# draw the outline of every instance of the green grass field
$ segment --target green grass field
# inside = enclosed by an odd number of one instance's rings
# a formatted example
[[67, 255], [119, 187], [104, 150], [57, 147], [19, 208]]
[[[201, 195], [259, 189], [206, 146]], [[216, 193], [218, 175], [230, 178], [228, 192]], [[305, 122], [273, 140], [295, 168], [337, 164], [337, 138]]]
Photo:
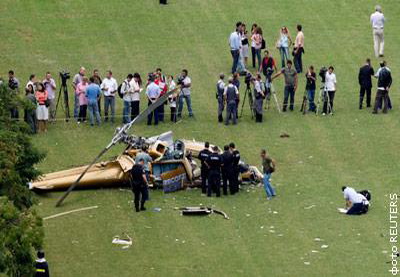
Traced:
[[[279, 197], [267, 202], [262, 188], [245, 188], [239, 195], [219, 199], [201, 197], [199, 189], [164, 195], [160, 190], [152, 192], [147, 212], [137, 214], [132, 211], [130, 190], [107, 189], [73, 192], [60, 209], [53, 206], [61, 193], [52, 193], [38, 196], [40, 214], [45, 216], [82, 207], [98, 205], [98, 209], [45, 221], [45, 248], [53, 276], [301, 276], [390, 276], [388, 262], [391, 248], [389, 241], [389, 193], [399, 193], [399, 119], [397, 79], [400, 62], [396, 54], [400, 50], [399, 21], [400, 3], [392, 0], [380, 1], [387, 20], [385, 28], [385, 56], [395, 82], [390, 96], [395, 109], [387, 115], [372, 116], [371, 110], [358, 110], [358, 69], [367, 57], [373, 58], [373, 67], [378, 68], [378, 60], [373, 57], [372, 32], [368, 21], [376, 1], [310, 1], [264, 1], [170, 0], [170, 5], [161, 8], [156, 0], [114, 1], [16, 1], [4, 0], [0, 8], [0, 30], [2, 34], [0, 75], [4, 77], [11, 67], [24, 84], [32, 71], [41, 77], [49, 69], [56, 77], [63, 68], [75, 73], [81, 64], [90, 70], [98, 67], [103, 75], [107, 69], [112, 69], [119, 82], [127, 73], [137, 71], [144, 75], [159, 66], [167, 73], [178, 74], [182, 68], [187, 68], [192, 79], [195, 120], [186, 118], [179, 124], [164, 123], [156, 128], [140, 124], [132, 129], [135, 134], [149, 136], [172, 130], [177, 138], [208, 140], [221, 146], [234, 140], [247, 163], [259, 165], [259, 149], [267, 148], [279, 166], [272, 179]], [[273, 109], [264, 114], [264, 124], [257, 125], [251, 121], [248, 107], [237, 126], [218, 125], [216, 116], [215, 83], [220, 72], [228, 73], [232, 64], [227, 39], [237, 20], [245, 21], [249, 27], [254, 21], [262, 26], [269, 47], [277, 61], [280, 55], [274, 47], [280, 25], [287, 25], [294, 36], [296, 23], [304, 25], [306, 53], [303, 62], [305, 66], [312, 64], [318, 69], [323, 65], [334, 65], [338, 81], [334, 117], [303, 116], [299, 111], [305, 80], [301, 75], [296, 98], [296, 111], [282, 115]], [[46, 173], [88, 163], [109, 141], [117, 125], [106, 124], [97, 128], [59, 121], [49, 127], [49, 133], [33, 137], [34, 144], [47, 152], [47, 157], [38, 167]], [[343, 184], [372, 191], [372, 208], [367, 216], [347, 217], [337, 213], [336, 209], [345, 203], [340, 189]], [[181, 216], [173, 207], [201, 204], [217, 207], [227, 212], [232, 219], [226, 221], [219, 216], [189, 218]], [[125, 232], [134, 238], [134, 246], [125, 251], [110, 244], [113, 236]], [[281, 79], [274, 82], [281, 102], [283, 83]], [[123, 147], [118, 145], [107, 156], [116, 155]], [[117, 113], [122, 114], [122, 100], [118, 101]], [[281, 132], [289, 132], [290, 138], [280, 139]], [[153, 207], [161, 207], [161, 212], [152, 212]]]

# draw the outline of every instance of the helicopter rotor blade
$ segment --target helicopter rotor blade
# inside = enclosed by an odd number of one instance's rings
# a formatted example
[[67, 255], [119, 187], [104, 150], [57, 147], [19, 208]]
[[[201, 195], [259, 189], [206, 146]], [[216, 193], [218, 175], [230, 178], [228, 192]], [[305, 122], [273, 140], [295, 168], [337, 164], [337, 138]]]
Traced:
[[71, 186], [69, 186], [67, 190], [57, 202], [55, 207], [59, 207], [74, 188], [78, 185], [80, 181], [83, 177], [88, 171], [110, 148], [116, 144], [121, 141], [121, 139], [125, 136], [127, 131], [135, 124], [139, 122], [145, 118], [157, 108], [162, 105], [164, 105], [164, 103], [170, 95], [174, 93], [178, 88], [174, 88], [176, 89], [170, 91], [166, 93], [162, 96], [155, 102], [150, 105], [146, 109], [130, 122], [119, 128], [117, 132], [114, 136], [111, 141], [96, 157], [85, 169]]

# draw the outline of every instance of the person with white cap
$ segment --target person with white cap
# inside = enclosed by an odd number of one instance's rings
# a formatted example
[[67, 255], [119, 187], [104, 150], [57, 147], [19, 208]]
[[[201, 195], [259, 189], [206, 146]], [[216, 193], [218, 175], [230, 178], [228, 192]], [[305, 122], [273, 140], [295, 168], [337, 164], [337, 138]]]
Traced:
[[383, 57], [384, 55], [384, 28], [385, 18], [380, 5], [376, 5], [375, 8], [375, 12], [371, 14], [370, 19], [373, 31], [374, 45], [375, 56], [378, 57]]

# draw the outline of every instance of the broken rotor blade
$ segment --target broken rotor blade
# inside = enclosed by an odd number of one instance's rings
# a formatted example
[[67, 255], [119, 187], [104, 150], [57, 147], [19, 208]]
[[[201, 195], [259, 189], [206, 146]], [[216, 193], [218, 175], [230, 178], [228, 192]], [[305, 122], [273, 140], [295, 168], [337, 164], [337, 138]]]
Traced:
[[139, 122], [145, 118], [157, 108], [163, 104], [167, 100], [168, 96], [175, 92], [179, 88], [175, 88], [175, 89], [168, 92], [163, 95], [157, 101], [153, 103], [149, 106], [141, 113], [130, 122], [122, 126], [114, 136], [111, 141], [96, 157], [85, 169], [71, 186], [68, 187], [68, 189], [56, 203], [56, 207], [59, 207], [70, 193], [78, 184], [83, 177], [87, 172], [108, 150], [122, 139], [126, 133], [134, 124]]

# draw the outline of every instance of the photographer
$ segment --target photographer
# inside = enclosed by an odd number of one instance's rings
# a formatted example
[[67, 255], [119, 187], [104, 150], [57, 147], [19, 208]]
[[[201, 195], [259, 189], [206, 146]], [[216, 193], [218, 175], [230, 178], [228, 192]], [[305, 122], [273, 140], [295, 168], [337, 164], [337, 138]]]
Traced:
[[270, 94], [271, 80], [272, 75], [277, 69], [275, 62], [275, 60], [271, 57], [269, 56], [269, 52], [270, 51], [266, 50], [264, 52], [265, 55], [260, 66], [259, 71], [260, 72], [262, 72], [266, 79], [265, 83], [266, 95], [269, 99]]
[[333, 66], [329, 66], [327, 74], [326, 72], [325, 81], [325, 91], [327, 95], [325, 95], [324, 100], [323, 111], [323, 115], [327, 114], [328, 112], [328, 100], [329, 102], [329, 111], [330, 115], [333, 115], [333, 103], [335, 95], [336, 89], [336, 76], [333, 72], [334, 70]]
[[52, 123], [53, 122], [55, 121], [56, 105], [56, 99], [55, 101], [56, 93], [56, 85], [54, 80], [52, 77], [50, 72], [47, 72], [44, 81], [43, 79], [43, 84], [45, 88], [45, 89], [48, 93], [49, 111], [49, 119]]
[[194, 115], [193, 114], [191, 102], [191, 80], [188, 76], [188, 71], [185, 69], [183, 69], [180, 78], [178, 79], [178, 83], [181, 87], [179, 98], [178, 118], [182, 118], [183, 103], [183, 99], [185, 99], [187, 107], [189, 113], [189, 117], [193, 117]]
[[223, 73], [222, 74], [221, 72], [220, 77], [216, 85], [217, 91], [216, 96], [218, 103], [218, 122], [223, 122], [223, 118], [224, 102], [224, 94], [225, 88], [224, 77], [225, 77]]
[[292, 61], [288, 59], [287, 63], [287, 67], [284, 68], [279, 72], [273, 76], [272, 75], [271, 81], [273, 80], [282, 74], [284, 75], [285, 83], [284, 93], [283, 112], [286, 112], [289, 98], [290, 95], [290, 104], [289, 108], [292, 112], [294, 109], [294, 102], [295, 92], [297, 89], [298, 79], [297, 72], [292, 67]]
[[83, 76], [84, 78], [86, 70], [84, 67], [80, 67], [79, 73], [76, 74], [73, 79], [72, 84], [72, 85], [74, 89], [74, 118], [77, 119], [78, 119], [79, 113], [79, 99], [77, 94], [77, 85], [82, 82]]
[[[11, 70], [8, 72], [9, 76], [8, 86], [14, 96], [17, 97], [17, 95], [19, 91], [19, 86], [20, 84], [18, 79], [16, 78], [13, 70]], [[17, 107], [15, 105], [14, 107], [10, 107], [10, 114], [12, 119], [14, 119], [18, 120], [19, 118], [19, 112]]]
[[224, 99], [227, 105], [225, 124], [225, 125], [229, 125], [229, 121], [231, 117], [232, 118], [233, 124], [236, 125], [237, 123], [237, 114], [236, 116], [237, 109], [236, 104], [236, 100], [238, 97], [239, 93], [237, 88], [233, 84], [233, 79], [234, 78], [230, 77], [228, 86], [225, 87], [223, 95], [224, 95]]
[[306, 74], [306, 88], [307, 96], [309, 104], [309, 111], [314, 112], [315, 112], [316, 109], [314, 101], [316, 86], [316, 74], [314, 70], [314, 67], [311, 65], [308, 70]]
[[103, 81], [100, 87], [104, 94], [104, 108], [105, 122], [109, 121], [108, 120], [108, 111], [110, 107], [111, 109], [111, 123], [114, 123], [115, 113], [115, 95], [117, 91], [118, 87], [117, 81], [112, 77], [112, 71], [108, 69], [106, 76], [106, 77]]
[[380, 107], [382, 107], [382, 100], [383, 102], [383, 108], [382, 112], [386, 114], [390, 104], [389, 101], [389, 97], [388, 93], [392, 83], [391, 71], [390, 70], [386, 65], [386, 64], [385, 60], [380, 63], [380, 67], [375, 75], [378, 79], [377, 91], [374, 108], [373, 113], [373, 114], [377, 114], [379, 106]]
[[265, 96], [265, 95], [262, 89], [261, 76], [260, 74], [257, 74], [256, 77], [253, 77], [252, 80], [254, 88], [255, 101], [254, 102], [255, 119], [257, 123], [261, 123], [262, 122], [263, 110], [263, 100]]

